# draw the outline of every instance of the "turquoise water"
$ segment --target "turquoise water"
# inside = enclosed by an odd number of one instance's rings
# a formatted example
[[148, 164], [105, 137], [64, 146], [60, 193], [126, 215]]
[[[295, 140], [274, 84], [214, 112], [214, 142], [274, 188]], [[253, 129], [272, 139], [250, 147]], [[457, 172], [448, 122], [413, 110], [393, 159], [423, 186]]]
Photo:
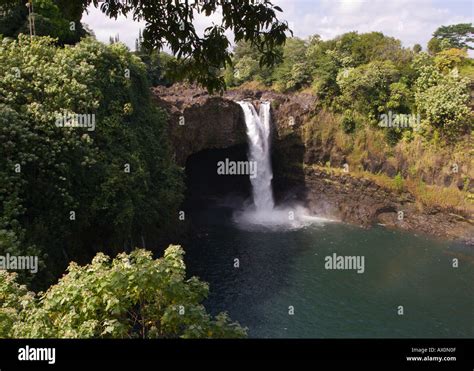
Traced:
[[[378, 227], [368, 230], [340, 223], [315, 224], [298, 230], [288, 231], [243, 231], [233, 222], [231, 209], [215, 207], [193, 213], [191, 217], [196, 231], [186, 246], [186, 261], [189, 273], [210, 283], [210, 295], [205, 305], [212, 314], [226, 310], [232, 319], [249, 328], [249, 337], [264, 338], [358, 338], [371, 337], [404, 338], [428, 338], [432, 337], [451, 338], [474, 337], [474, 257], [473, 250], [461, 245]], [[325, 270], [325, 257], [334, 254], [347, 256], [364, 256], [365, 272], [359, 275], [355, 270]], [[459, 268], [453, 268], [453, 258], [459, 259]], [[403, 306], [404, 315], [398, 315], [398, 306]], [[239, 268], [234, 267], [235, 259], [239, 259]], [[290, 316], [291, 306], [295, 313]]]

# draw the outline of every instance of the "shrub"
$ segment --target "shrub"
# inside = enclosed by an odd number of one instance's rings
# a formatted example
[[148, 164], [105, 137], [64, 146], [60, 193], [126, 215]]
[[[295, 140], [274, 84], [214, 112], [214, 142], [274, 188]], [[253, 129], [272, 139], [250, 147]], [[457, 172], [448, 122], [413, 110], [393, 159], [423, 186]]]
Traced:
[[346, 111], [342, 118], [342, 122], [341, 122], [344, 133], [348, 134], [353, 132], [356, 126], [356, 123], [354, 118], [351, 113]]
[[139, 249], [129, 254], [121, 253], [114, 260], [101, 253], [97, 254], [90, 264], [83, 266], [71, 263], [66, 274], [43, 294], [34, 296], [16, 283], [14, 275], [0, 271], [0, 320], [0, 336], [22, 338], [165, 338], [173, 337], [192, 338], [222, 338], [245, 337], [246, 330], [230, 320], [226, 313], [220, 313], [214, 318], [209, 315], [201, 303], [208, 294], [208, 285], [194, 277], [187, 279], [183, 258], [184, 252], [180, 246], [169, 246], [161, 259], [153, 259], [151, 252]]
[[394, 177], [393, 181], [395, 190], [400, 193], [404, 190], [404, 180], [400, 172]]

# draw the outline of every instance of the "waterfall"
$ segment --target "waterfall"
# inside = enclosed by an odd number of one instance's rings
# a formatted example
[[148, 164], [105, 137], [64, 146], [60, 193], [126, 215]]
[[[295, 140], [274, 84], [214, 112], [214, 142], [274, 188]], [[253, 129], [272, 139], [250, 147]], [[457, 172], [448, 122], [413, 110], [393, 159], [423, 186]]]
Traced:
[[233, 218], [239, 227], [248, 230], [261, 230], [261, 228], [280, 231], [305, 227], [314, 223], [320, 224], [329, 220], [311, 215], [307, 209], [296, 202], [281, 204], [275, 207], [273, 198], [272, 181], [273, 175], [271, 163], [271, 150], [270, 102], [261, 102], [258, 114], [252, 103], [241, 101], [239, 103], [244, 113], [249, 148], [248, 161], [256, 164], [256, 176], [250, 175], [250, 179], [252, 187], [253, 205], [243, 205], [243, 208], [235, 211]]
[[242, 108], [244, 113], [249, 147], [249, 156], [248, 160], [256, 163], [257, 175], [250, 178], [252, 186], [253, 201], [257, 212], [271, 211], [274, 207], [272, 184], [273, 172], [272, 174], [270, 144], [271, 137], [270, 116], [270, 102], [262, 102], [260, 107], [258, 115], [255, 108], [250, 102], [238, 102]]

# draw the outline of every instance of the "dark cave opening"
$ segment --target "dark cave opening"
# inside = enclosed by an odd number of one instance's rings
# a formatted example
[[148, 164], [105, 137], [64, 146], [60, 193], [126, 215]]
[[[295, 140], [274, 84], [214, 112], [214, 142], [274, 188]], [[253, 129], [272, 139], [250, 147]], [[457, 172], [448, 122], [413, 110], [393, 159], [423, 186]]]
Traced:
[[190, 209], [196, 208], [216, 201], [220, 199], [229, 198], [244, 200], [251, 198], [251, 183], [248, 175], [220, 175], [217, 171], [219, 161], [247, 161], [248, 144], [240, 144], [234, 146], [222, 149], [206, 149], [193, 154], [189, 156], [186, 162], [185, 172], [186, 176], [186, 185], [185, 208]]

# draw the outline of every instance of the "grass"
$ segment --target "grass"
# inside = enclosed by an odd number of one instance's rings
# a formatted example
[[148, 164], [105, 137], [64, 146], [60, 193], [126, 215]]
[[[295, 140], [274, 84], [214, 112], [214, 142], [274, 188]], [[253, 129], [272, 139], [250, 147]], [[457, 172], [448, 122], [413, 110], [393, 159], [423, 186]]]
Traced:
[[418, 204], [420, 210], [427, 210], [438, 207], [444, 209], [449, 209], [468, 214], [474, 212], [474, 203], [472, 198], [472, 194], [454, 187], [442, 187], [434, 185], [428, 185], [418, 180], [404, 179], [399, 172], [394, 178], [382, 173], [375, 174], [367, 171], [354, 170], [346, 174], [342, 168], [336, 168], [328, 166], [310, 165], [314, 168], [336, 176], [348, 175], [360, 179], [367, 179], [373, 182], [379, 186], [391, 192], [398, 193], [408, 192], [414, 197]]
[[468, 192], [459, 190], [459, 189], [452, 187], [442, 187], [435, 185], [427, 185], [419, 180], [419, 182], [407, 180], [407, 189], [414, 195], [419, 204], [422, 209], [429, 208], [440, 207], [444, 209], [454, 209], [454, 210], [466, 213], [471, 213], [474, 211], [473, 202], [470, 198]]

